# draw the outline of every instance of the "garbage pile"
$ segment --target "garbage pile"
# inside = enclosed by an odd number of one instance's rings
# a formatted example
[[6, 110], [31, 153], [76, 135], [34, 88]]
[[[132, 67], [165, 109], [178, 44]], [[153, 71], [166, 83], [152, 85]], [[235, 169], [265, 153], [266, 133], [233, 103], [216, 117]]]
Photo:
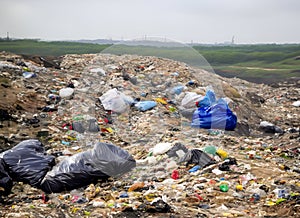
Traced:
[[62, 62], [49, 65], [45, 58], [30, 58], [2, 52], [0, 56], [0, 199], [0, 217], [34, 217], [39, 216], [58, 217], [196, 217], [297, 217], [300, 213], [300, 164], [299, 80], [295, 79], [294, 84], [280, 84], [276, 87], [251, 83], [235, 78], [228, 79], [172, 60], [148, 56], [95, 54], [69, 55], [58, 58]]

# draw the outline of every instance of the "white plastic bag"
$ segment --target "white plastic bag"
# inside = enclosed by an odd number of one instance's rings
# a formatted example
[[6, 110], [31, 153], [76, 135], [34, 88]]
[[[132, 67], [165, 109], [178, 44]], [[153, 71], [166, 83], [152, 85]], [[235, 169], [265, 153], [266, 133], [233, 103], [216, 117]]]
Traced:
[[170, 150], [172, 146], [172, 143], [159, 143], [155, 145], [152, 151], [154, 156], [158, 155], [163, 154]]
[[111, 89], [105, 93], [100, 97], [99, 98], [105, 110], [110, 110], [117, 113], [122, 113], [129, 109], [130, 105], [133, 101], [134, 100], [130, 97], [120, 92], [116, 89]]
[[195, 104], [196, 102], [201, 100], [204, 96], [200, 95], [196, 94], [198, 93], [191, 92], [187, 92], [185, 96], [184, 97], [181, 102], [181, 106], [185, 108], [195, 108], [196, 106]]
[[67, 98], [67, 99], [71, 98], [72, 94], [73, 96], [74, 90], [73, 88], [63, 88], [59, 90], [59, 96], [62, 98]]

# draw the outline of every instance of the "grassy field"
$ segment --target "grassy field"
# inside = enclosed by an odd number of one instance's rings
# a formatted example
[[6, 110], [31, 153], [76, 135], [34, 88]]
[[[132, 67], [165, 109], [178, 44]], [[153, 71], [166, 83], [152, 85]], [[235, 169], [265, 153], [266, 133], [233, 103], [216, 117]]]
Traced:
[[46, 42], [48, 41], [28, 40], [9, 40], [11, 41], [4, 40], [0, 40], [0, 51], [5, 51], [12, 52], [18, 54], [34, 55], [49, 56], [59, 56], [67, 54], [74, 54], [95, 53], [99, 53], [99, 52], [111, 45], [90, 44], [86, 43], [69, 42], [61, 41], [54, 41]]
[[118, 54], [133, 54], [154, 56], [163, 57], [185, 62], [190, 65], [203, 68], [209, 70], [213, 70], [220, 75], [228, 77], [239, 77], [250, 81], [270, 83], [285, 79], [291, 77], [300, 77], [300, 44], [285, 44], [281, 45], [275, 44], [249, 45], [208, 46], [208, 45], [195, 46], [191, 47], [187, 46], [159, 47], [148, 45], [134, 45], [104, 45], [87, 43], [67, 42], [61, 42], [57, 41], [49, 42], [34, 40], [0, 40], [0, 51], [7, 51], [19, 54], [50, 56], [60, 56], [66, 54], [100, 53], [100, 52]]
[[256, 82], [271, 83], [275, 81], [283, 80], [290, 77], [300, 77], [300, 44], [285, 44], [281, 45], [271, 44], [265, 45], [244, 45], [222, 46], [197, 46], [193, 48], [203, 55], [213, 67], [218, 74], [228, 77], [237, 77]]

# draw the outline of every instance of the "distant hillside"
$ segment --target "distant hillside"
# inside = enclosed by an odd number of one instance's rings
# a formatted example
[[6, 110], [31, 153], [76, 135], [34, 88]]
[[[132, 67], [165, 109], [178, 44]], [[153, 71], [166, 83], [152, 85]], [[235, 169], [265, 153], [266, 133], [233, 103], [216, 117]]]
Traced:
[[27, 39], [13, 40], [5, 40], [1, 39], [0, 42], [0, 51], [5, 51], [14, 53], [19, 54], [36, 55], [53, 56], [59, 56], [67, 54], [77, 54], [94, 53], [98, 53], [109, 46], [109, 44], [105, 45], [89, 43], [84, 43], [61, 41], [43, 41]]
[[226, 77], [239, 77], [253, 82], [266, 83], [271, 83], [293, 77], [300, 77], [300, 44], [284, 44], [280, 45], [276, 44], [266, 44], [264, 45], [244, 45], [222, 46], [194, 46], [193, 48], [203, 55], [213, 67], [216, 73]]
[[226, 77], [238, 77], [250, 81], [260, 83], [271, 83], [281, 81], [293, 77], [300, 77], [300, 44], [284, 44], [280, 45], [276, 44], [238, 45], [217, 46], [209, 45], [198, 45], [191, 47], [176, 43], [168, 42], [162, 47], [158, 46], [150, 40], [146, 41], [147, 43], [138, 41], [126, 42], [128, 45], [118, 45], [109, 47], [118, 41], [100, 39], [94, 40], [79, 40], [79, 42], [71, 41], [43, 41], [27, 39], [17, 40], [12, 40], [0, 39], [0, 51], [6, 51], [18, 54], [50, 56], [59, 56], [67, 54], [101, 53], [104, 49], [106, 53], [123, 54], [127, 53], [131, 54], [148, 55], [168, 58], [185, 62], [191, 65], [197, 66], [206, 69], [210, 64], [215, 72]]

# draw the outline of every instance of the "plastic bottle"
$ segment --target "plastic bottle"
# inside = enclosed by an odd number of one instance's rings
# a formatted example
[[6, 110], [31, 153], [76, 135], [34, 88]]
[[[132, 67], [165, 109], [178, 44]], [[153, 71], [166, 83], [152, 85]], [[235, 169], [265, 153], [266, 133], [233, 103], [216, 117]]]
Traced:
[[228, 157], [228, 153], [222, 149], [219, 148], [216, 152], [222, 159], [224, 159]]

